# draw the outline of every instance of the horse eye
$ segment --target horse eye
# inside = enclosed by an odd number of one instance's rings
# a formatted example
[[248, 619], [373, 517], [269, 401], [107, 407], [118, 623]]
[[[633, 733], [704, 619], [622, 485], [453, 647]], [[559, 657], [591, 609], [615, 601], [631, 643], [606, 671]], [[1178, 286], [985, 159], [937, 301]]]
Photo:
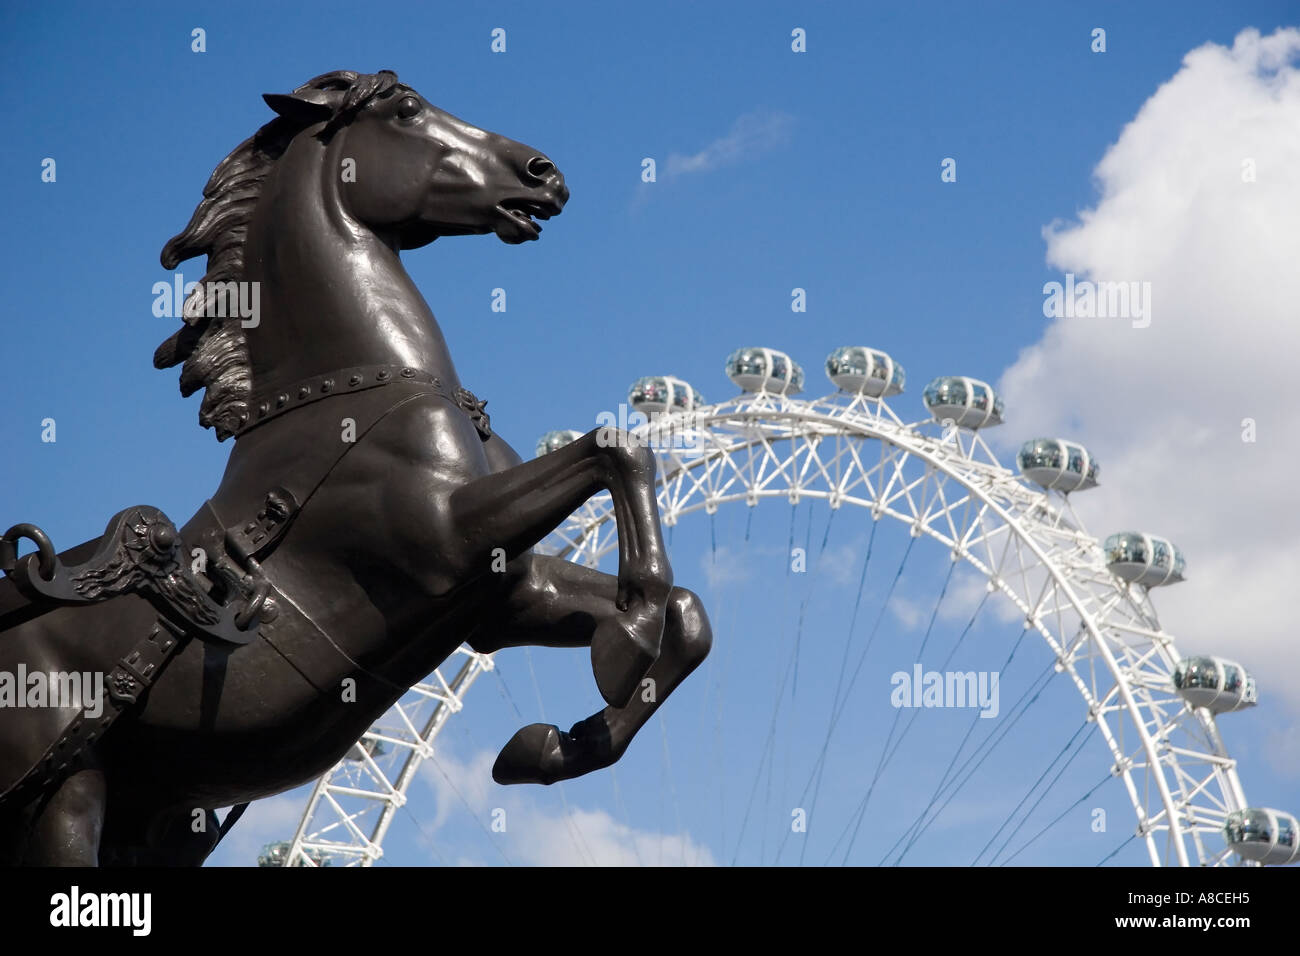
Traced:
[[421, 104], [415, 97], [407, 96], [399, 102], [396, 113], [399, 118], [404, 119], [409, 119], [417, 115], [421, 109]]

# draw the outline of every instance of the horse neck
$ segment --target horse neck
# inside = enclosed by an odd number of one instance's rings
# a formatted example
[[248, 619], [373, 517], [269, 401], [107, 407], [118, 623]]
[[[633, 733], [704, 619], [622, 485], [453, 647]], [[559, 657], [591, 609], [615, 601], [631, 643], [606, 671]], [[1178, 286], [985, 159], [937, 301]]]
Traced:
[[414, 367], [437, 375], [454, 389], [459, 383], [448, 349], [433, 314], [401, 264], [397, 250], [345, 212], [339, 195], [336, 151], [309, 137], [299, 137], [268, 177], [245, 240], [245, 281], [258, 283], [258, 325], [246, 329], [255, 392], [269, 391], [308, 377], [358, 365], [387, 364]]

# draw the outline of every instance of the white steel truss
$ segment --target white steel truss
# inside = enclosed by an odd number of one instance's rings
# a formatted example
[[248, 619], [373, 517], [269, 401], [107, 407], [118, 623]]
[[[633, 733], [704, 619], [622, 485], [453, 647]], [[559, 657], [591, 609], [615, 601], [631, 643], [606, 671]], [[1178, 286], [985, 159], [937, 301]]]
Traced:
[[[905, 424], [883, 401], [841, 394], [810, 401], [760, 392], [688, 413], [657, 417], [632, 435], [655, 451], [659, 465], [658, 503], [666, 526], [699, 509], [713, 515], [720, 505], [771, 498], [826, 500], [833, 510], [847, 503], [905, 523], [914, 536], [926, 535], [940, 542], [1019, 609], [1027, 627], [1039, 634], [1082, 699], [1087, 720], [1096, 722], [1113, 758], [1112, 773], [1122, 781], [1153, 865], [1223, 865], [1243, 862], [1225, 846], [1220, 830], [1228, 813], [1247, 806], [1236, 771], [1209, 710], [1191, 707], [1175, 691], [1171, 676], [1179, 658], [1172, 637], [1163, 631], [1145, 588], [1126, 583], [1108, 572], [1099, 542], [1084, 529], [1066, 497], [1036, 489], [1002, 466], [978, 433], [926, 423]], [[369, 865], [381, 856], [383, 836], [420, 762], [431, 754], [433, 739], [477, 675], [492, 667], [491, 658], [462, 647], [463, 667], [449, 684], [438, 670], [371, 728], [351, 755], [319, 780], [285, 859], [286, 865]], [[538, 548], [594, 567], [618, 545], [609, 495], [589, 500]], [[378, 740], [393, 748], [377, 760], [367, 750]]]
[[407, 693], [373, 724], [346, 756], [316, 782], [299, 826], [286, 852], [277, 855], [277, 862], [285, 866], [370, 866], [382, 856], [382, 843], [396, 812], [406, 804], [408, 788], [421, 764], [433, 755], [433, 742], [449, 717], [463, 709], [465, 694], [480, 674], [493, 668], [491, 655], [480, 654], [462, 645], [445, 663]]

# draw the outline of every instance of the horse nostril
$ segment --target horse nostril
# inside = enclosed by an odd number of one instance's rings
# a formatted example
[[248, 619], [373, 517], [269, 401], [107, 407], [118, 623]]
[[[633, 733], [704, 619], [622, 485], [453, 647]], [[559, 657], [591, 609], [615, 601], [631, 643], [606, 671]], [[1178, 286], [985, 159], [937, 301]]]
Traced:
[[544, 180], [547, 176], [555, 171], [555, 166], [550, 160], [543, 156], [535, 156], [526, 163], [525, 169], [528, 175], [539, 180]]

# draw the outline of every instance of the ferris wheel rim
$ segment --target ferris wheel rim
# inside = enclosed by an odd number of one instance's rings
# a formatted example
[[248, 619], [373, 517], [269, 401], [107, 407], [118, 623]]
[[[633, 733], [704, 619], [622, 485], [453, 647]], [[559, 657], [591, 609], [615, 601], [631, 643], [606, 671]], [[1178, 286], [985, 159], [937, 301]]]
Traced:
[[[1101, 656], [1120, 694], [1131, 726], [1141, 737], [1148, 779], [1154, 775], [1164, 815], [1148, 816], [1133, 776], [1135, 766], [1104, 720], [1102, 700], [1095, 698], [1074, 666], [1073, 654], [1063, 665], [1064, 634], [1058, 649], [1041, 621], [1029, 610], [1026, 623], [1041, 636], [1057, 659], [1056, 672], [1067, 672], [1088, 708], [1088, 719], [1097, 721], [1115, 763], [1111, 773], [1122, 778], [1153, 866], [1163, 865], [1156, 844], [1156, 832], [1165, 828], [1178, 865], [1191, 866], [1186, 844], [1190, 837], [1200, 856], [1218, 864], [1237, 857], [1230, 848], [1211, 854], [1202, 853], [1200, 841], [1206, 821], [1184, 821], [1166, 774], [1178, 777], [1177, 754], [1158, 754], [1156, 738], [1147, 730], [1127, 677], [1101, 633], [1095, 614], [1079, 599], [1069, 575], [1026, 529], [1023, 516], [1009, 512], [980, 486], [967, 480], [962, 464], [980, 472], [1011, 479], [1022, 492], [1040, 498], [1041, 513], [1051, 514], [1100, 549], [1099, 542], [1086, 533], [1064, 494], [1060, 495], [1070, 516], [1049, 507], [1050, 492], [1033, 492], [999, 461], [977, 431], [960, 429], [947, 422], [943, 439], [936, 440], [919, 431], [924, 422], [905, 424], [883, 399], [849, 395], [842, 391], [816, 399], [800, 399], [784, 394], [757, 392], [682, 413], [668, 412], [629, 431], [630, 438], [650, 445], [655, 435], [670, 434], [680, 424], [705, 433], [713, 423], [741, 422], [760, 432], [774, 423], [816, 425], [824, 429], [819, 438], [844, 435], [891, 444], [939, 471], [982, 500], [1019, 539], [1031, 548], [1048, 574], [1057, 581]], [[1247, 806], [1233, 760], [1224, 748], [1214, 715], [1184, 702], [1180, 709], [1200, 726], [1219, 753], [1212, 776], [1222, 775], [1222, 816]], [[1155, 625], [1150, 634], [1164, 664], [1172, 667], [1178, 660], [1173, 636], [1164, 632], [1146, 588], [1120, 582], [1107, 572], [1115, 591], [1138, 606], [1143, 617]], [[662, 489], [692, 469], [707, 467], [711, 456], [758, 444], [766, 436], [752, 435], [725, 449], [710, 449], [697, 456], [676, 461], [677, 468], [658, 477]], [[756, 505], [749, 495], [731, 494], [672, 509], [663, 519], [671, 526], [684, 515], [744, 499]], [[602, 495], [582, 508], [584, 538], [612, 520], [612, 511], [592, 502], [606, 500]], [[753, 499], [789, 497], [796, 505], [799, 496], [830, 501], [830, 493], [808, 488], [795, 493], [777, 489], [754, 493]], [[845, 503], [870, 508], [876, 521], [883, 515], [909, 524], [908, 515], [844, 495], [832, 507]], [[562, 549], [556, 553], [595, 564], [609, 548], [583, 555], [580, 546]], [[992, 581], [987, 569], [966, 548], [954, 548], [952, 558], [965, 560]], [[796, 426], [770, 440], [792, 441], [807, 434]], [[951, 440], [959, 455], [936, 454], [929, 448]], [[1027, 610], [1003, 580], [996, 587], [1022, 611]], [[926, 523], [919, 530], [946, 546], [955, 547]], [[982, 450], [989, 460], [975, 460], [975, 452]], [[966, 449], [962, 444], [963, 431], [969, 434]]]

